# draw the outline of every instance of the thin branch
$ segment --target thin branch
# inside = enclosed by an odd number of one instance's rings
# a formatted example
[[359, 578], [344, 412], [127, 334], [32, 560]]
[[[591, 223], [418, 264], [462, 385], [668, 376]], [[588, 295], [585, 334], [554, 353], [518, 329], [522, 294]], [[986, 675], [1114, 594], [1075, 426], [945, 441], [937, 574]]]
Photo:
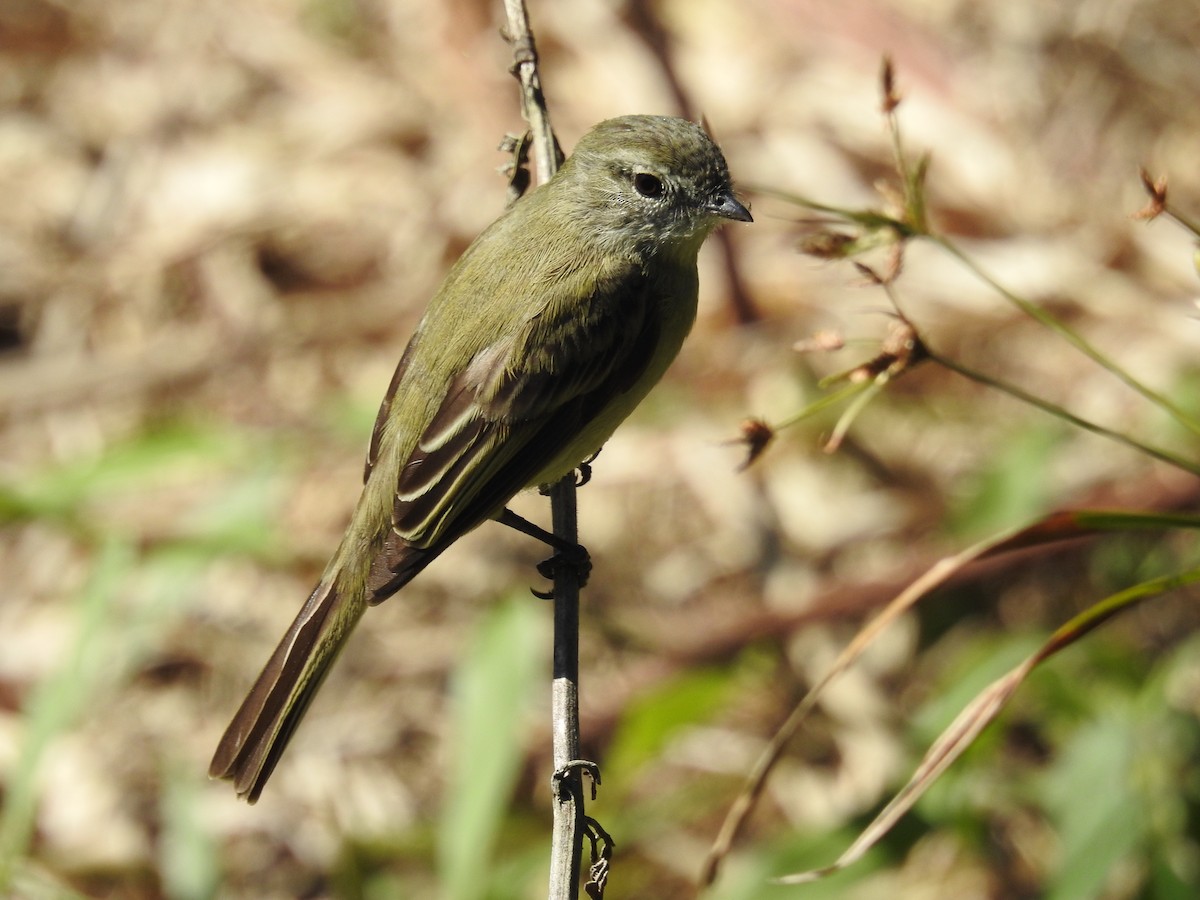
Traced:
[[1196, 434], [1200, 434], [1200, 423], [1166, 395], [1149, 387], [1117, 364], [1075, 331], [1044, 308], [1011, 291], [991, 276], [956, 244], [948, 238], [940, 235], [928, 234], [928, 238], [962, 264], [977, 277], [1023, 312], [1054, 332], [1072, 346], [1138, 393], [1167, 412], [1180, 424]]
[[1082, 418], [1061, 407], [1002, 380], [978, 372], [930, 349], [927, 344], [929, 359], [949, 370], [978, 383], [1005, 393], [1027, 404], [1059, 418], [1077, 427], [1116, 442], [1193, 475], [1200, 475], [1200, 464], [1168, 450], [1150, 444]]
[[[588, 829], [584, 805], [582, 770], [579, 764], [578, 665], [579, 574], [572, 566], [559, 566], [554, 577], [554, 636], [552, 701], [552, 721], [554, 774], [553, 837], [549, 891], [550, 900], [578, 900], [583, 842]], [[506, 36], [513, 48], [512, 72], [521, 85], [522, 112], [532, 135], [538, 183], [549, 181], [559, 165], [560, 153], [550, 122], [537, 65], [537, 52], [524, 0], [505, 0], [507, 23]], [[575, 476], [571, 472], [550, 489], [554, 534], [568, 543], [578, 543]]]
[[538, 70], [537, 52], [524, 0], [505, 0], [507, 23], [505, 36], [513, 48], [513, 64], [510, 70], [521, 86], [522, 115], [528, 124], [533, 140], [538, 183], [544, 183], [552, 177], [560, 161], [557, 142], [552, 129]]

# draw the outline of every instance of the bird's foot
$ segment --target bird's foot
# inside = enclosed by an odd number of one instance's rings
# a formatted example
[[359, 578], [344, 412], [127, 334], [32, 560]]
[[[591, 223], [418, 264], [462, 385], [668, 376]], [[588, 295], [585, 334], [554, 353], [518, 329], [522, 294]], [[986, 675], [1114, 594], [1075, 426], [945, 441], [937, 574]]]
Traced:
[[[580, 543], [561, 547], [555, 554], [537, 565], [538, 573], [553, 582], [562, 573], [572, 573], [581, 589], [587, 584], [592, 566], [589, 553]], [[544, 599], [553, 599], [553, 590], [545, 591], [531, 589], [534, 596]]]
[[552, 787], [557, 797], [563, 793], [565, 780], [576, 772], [586, 772], [592, 784], [591, 793], [591, 799], [596, 800], [596, 788], [601, 784], [600, 768], [597, 763], [584, 759], [574, 759], [569, 761], [554, 771], [552, 778]]

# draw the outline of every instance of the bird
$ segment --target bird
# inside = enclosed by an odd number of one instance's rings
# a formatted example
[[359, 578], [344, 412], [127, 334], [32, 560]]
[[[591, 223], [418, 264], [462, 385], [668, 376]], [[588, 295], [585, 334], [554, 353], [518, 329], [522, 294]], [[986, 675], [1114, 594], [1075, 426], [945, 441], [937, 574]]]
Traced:
[[363, 489], [342, 540], [309, 597], [262, 670], [218, 743], [208, 774], [231, 781], [239, 797], [256, 802], [332, 665], [365, 611], [400, 590], [456, 540], [488, 520], [499, 520], [566, 550], [563, 542], [506, 509], [511, 498], [524, 489], [555, 482], [594, 454], [660, 379], [678, 353], [695, 319], [698, 287], [697, 254], [706, 237], [723, 221], [752, 222], [751, 213], [735, 193], [725, 158], [704, 127], [670, 116], [630, 115], [602, 121], [585, 134], [553, 177], [513, 204], [474, 241], [450, 269], [407, 344], [377, 414], [367, 453]]

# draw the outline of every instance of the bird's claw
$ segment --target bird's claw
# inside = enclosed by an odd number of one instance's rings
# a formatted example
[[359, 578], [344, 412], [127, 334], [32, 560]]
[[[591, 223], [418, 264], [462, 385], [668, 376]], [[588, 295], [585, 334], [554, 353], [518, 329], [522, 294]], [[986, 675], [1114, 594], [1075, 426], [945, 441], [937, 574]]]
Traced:
[[582, 461], [576, 468], [576, 473], [575, 484], [577, 488], [582, 487], [589, 483], [592, 478], [593, 472], [591, 462], [594, 456]]
[[591, 799], [596, 800], [596, 790], [601, 782], [600, 768], [597, 763], [584, 759], [574, 759], [569, 761], [554, 771], [552, 778], [552, 786], [556, 794], [562, 791], [563, 782], [575, 771], [586, 772], [591, 782]]
[[[591, 465], [600, 454], [600, 450], [597, 450], [578, 464], [574, 469], [576, 487], [582, 487], [589, 483], [592, 478], [593, 471]], [[542, 484], [538, 486], [538, 492], [543, 496], [548, 496], [553, 486], [552, 482], [549, 484]]]
[[592, 864], [589, 871], [589, 879], [583, 887], [590, 900], [603, 900], [615, 844], [610, 834], [601, 826], [597, 820], [589, 816], [585, 816], [585, 836], [590, 840]]
[[[539, 574], [553, 582], [563, 572], [573, 573], [580, 588], [586, 586], [592, 567], [589, 553], [582, 545], [576, 544], [572, 548], [561, 550], [536, 565]], [[541, 599], [553, 599], [553, 590], [541, 591], [530, 588], [533, 595]]]

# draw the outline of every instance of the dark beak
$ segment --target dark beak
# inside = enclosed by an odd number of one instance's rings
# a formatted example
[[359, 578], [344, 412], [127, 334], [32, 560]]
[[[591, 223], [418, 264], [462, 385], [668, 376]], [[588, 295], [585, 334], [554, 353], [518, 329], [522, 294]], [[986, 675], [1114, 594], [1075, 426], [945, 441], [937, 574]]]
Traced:
[[726, 192], [712, 199], [706, 207], [709, 212], [724, 218], [744, 222], [753, 222], [752, 217], [748, 209], [733, 196], [732, 192]]

